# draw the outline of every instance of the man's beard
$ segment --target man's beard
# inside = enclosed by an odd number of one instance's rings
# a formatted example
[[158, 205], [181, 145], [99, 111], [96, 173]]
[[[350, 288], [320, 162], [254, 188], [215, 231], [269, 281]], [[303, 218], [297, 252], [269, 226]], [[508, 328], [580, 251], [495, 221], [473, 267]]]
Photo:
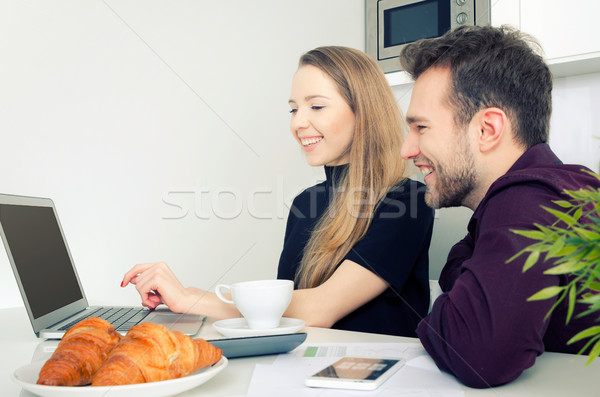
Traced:
[[474, 162], [472, 154], [468, 146], [463, 142], [459, 142], [459, 149], [455, 154], [454, 158], [449, 161], [444, 165], [439, 164], [435, 165], [435, 189], [428, 188], [425, 198], [426, 202], [430, 207], [434, 208], [455, 207], [463, 205], [467, 196], [474, 190], [476, 179], [476, 175]]

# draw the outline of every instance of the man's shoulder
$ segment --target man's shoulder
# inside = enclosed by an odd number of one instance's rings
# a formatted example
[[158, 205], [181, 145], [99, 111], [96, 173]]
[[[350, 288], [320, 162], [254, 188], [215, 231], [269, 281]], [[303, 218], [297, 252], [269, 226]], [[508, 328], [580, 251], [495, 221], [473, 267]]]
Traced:
[[556, 155], [546, 143], [541, 143], [528, 148], [505, 174], [496, 180], [492, 185], [488, 191], [491, 192], [519, 185], [525, 185], [535, 188], [549, 189], [555, 191], [560, 195], [566, 189], [577, 189], [587, 186], [600, 186], [600, 181], [591, 174], [591, 170], [583, 165], [573, 164], [564, 164]]
[[600, 180], [593, 176], [588, 168], [580, 165], [558, 164], [548, 164], [529, 167], [510, 171], [496, 180], [490, 187], [483, 201], [496, 200], [500, 195], [503, 200], [520, 205], [535, 204], [532, 200], [555, 200], [564, 198], [564, 190], [575, 190], [588, 187], [600, 188]]
[[562, 187], [587, 185], [600, 186], [600, 181], [591, 174], [591, 170], [583, 165], [573, 164], [564, 164], [541, 164], [515, 170], [511, 170], [497, 180], [500, 184], [529, 183], [540, 183], [548, 185]]
[[589, 186], [600, 187], [600, 181], [592, 175], [583, 170], [584, 166], [553, 164], [542, 166], [534, 166], [508, 172], [493, 183], [474, 214], [480, 224], [485, 222], [486, 226], [497, 227], [504, 225], [530, 226], [535, 222], [551, 222], [555, 219], [548, 212], [543, 210], [541, 206], [557, 207], [552, 201], [569, 199], [564, 193], [565, 189], [576, 190]]

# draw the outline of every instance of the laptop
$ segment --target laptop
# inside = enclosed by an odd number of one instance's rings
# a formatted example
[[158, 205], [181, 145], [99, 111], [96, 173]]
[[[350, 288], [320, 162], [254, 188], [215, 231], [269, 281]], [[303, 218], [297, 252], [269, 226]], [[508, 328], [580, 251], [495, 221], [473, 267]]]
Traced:
[[97, 316], [106, 319], [113, 324], [118, 332], [125, 334], [130, 327], [141, 322], [149, 322], [161, 324], [172, 330], [176, 330], [188, 335], [195, 335], [199, 330], [203, 321], [203, 316], [174, 313], [167, 309], [148, 310], [142, 307], [90, 307], [83, 290], [52, 200], [45, 198], [0, 194], [0, 233], [31, 323], [37, 337], [59, 340], [69, 327], [86, 317]]

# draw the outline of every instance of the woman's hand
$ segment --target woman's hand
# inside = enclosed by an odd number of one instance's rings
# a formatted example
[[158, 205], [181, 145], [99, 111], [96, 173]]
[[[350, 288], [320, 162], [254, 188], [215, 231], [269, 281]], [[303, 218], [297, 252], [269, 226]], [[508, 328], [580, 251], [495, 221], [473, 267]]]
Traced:
[[228, 304], [220, 300], [214, 293], [205, 291], [194, 287], [184, 287], [176, 277], [166, 263], [162, 262], [137, 264], [124, 275], [121, 286], [125, 288], [129, 283], [134, 284], [141, 297], [143, 306], [153, 309], [164, 303], [173, 312], [182, 313], [197, 314], [217, 319], [241, 317], [241, 315], [234, 305]]
[[121, 285], [121, 287], [125, 287], [130, 283], [135, 285], [136, 289], [141, 297], [143, 306], [153, 309], [162, 303], [168, 306], [171, 311], [181, 313], [186, 312], [189, 308], [186, 307], [185, 299], [189, 294], [188, 290], [181, 284], [166, 263], [162, 262], [153, 263], [137, 264], [124, 275]]

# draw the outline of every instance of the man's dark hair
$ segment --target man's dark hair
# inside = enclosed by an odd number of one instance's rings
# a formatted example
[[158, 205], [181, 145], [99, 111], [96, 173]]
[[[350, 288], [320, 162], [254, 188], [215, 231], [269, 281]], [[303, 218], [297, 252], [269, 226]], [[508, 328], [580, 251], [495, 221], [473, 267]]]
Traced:
[[533, 38], [507, 26], [500, 27], [482, 26], [464, 26], [448, 32], [439, 38], [420, 40], [406, 46], [400, 54], [401, 65], [415, 80], [431, 66], [450, 67], [452, 77], [451, 90], [448, 95], [448, 102], [455, 112], [454, 120], [457, 126], [464, 128], [470, 121], [477, 111], [487, 107], [497, 107], [503, 110], [510, 119], [516, 139], [527, 148], [539, 143], [547, 142], [548, 138], [551, 107], [552, 75], [542, 56], [535, 51], [541, 52], [541, 47]]

